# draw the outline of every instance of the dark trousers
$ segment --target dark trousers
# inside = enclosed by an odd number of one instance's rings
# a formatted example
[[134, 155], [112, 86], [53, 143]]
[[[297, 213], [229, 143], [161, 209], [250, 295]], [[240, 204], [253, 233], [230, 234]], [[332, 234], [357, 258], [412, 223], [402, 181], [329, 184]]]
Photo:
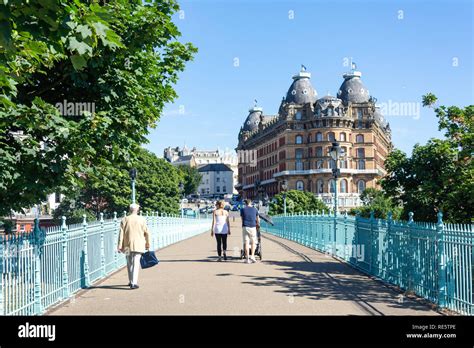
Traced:
[[217, 243], [217, 246], [218, 256], [221, 256], [222, 252], [222, 250], [224, 250], [224, 254], [226, 253], [227, 245], [227, 234], [215, 234]]

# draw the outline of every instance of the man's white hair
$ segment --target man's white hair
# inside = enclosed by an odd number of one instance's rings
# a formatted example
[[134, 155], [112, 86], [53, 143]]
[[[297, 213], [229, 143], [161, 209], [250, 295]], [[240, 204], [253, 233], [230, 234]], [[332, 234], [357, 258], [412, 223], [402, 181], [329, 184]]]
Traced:
[[131, 203], [133, 204], [130, 204], [129, 209], [131, 211], [136, 211], [141, 207], [137, 204], [135, 203]]

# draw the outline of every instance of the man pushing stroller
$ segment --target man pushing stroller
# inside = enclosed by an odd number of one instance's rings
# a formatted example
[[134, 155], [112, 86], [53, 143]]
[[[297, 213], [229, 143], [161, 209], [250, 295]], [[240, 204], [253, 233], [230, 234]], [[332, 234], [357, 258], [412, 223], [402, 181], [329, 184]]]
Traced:
[[[242, 229], [244, 244], [245, 257], [244, 262], [249, 263], [256, 263], [255, 255], [255, 251], [257, 240], [257, 228], [260, 228], [260, 223], [258, 210], [250, 205], [253, 203], [250, 199], [245, 199], [245, 206], [241, 209], [240, 213], [242, 220]], [[250, 244], [250, 256], [249, 253], [249, 242]]]

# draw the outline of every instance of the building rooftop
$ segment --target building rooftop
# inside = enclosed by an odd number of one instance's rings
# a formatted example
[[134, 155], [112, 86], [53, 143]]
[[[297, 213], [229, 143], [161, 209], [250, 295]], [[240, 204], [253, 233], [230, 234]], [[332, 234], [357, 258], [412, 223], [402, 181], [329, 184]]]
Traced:
[[226, 164], [220, 163], [217, 163], [213, 164], [208, 164], [204, 166], [199, 168], [198, 171], [201, 172], [220, 171], [232, 171], [232, 169], [228, 166]]

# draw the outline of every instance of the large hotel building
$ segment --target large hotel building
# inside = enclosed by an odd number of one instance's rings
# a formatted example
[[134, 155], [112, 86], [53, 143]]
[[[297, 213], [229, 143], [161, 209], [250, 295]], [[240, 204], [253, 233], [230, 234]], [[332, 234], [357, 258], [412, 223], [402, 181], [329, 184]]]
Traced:
[[338, 194], [338, 206], [342, 211], [361, 204], [359, 195], [366, 188], [379, 186], [378, 180], [385, 175], [384, 162], [388, 153], [392, 148], [390, 128], [376, 104], [376, 99], [369, 95], [369, 91], [362, 82], [360, 72], [354, 69], [343, 75], [344, 79], [336, 96], [328, 95], [318, 99], [317, 94], [310, 81], [311, 75], [303, 66], [301, 71], [293, 77], [293, 81], [282, 101], [277, 115], [264, 115], [262, 108], [256, 105], [250, 109], [244, 124], [239, 133], [237, 150], [239, 157], [237, 189], [243, 198], [257, 198], [258, 191], [271, 197], [282, 191], [282, 182], [286, 183], [289, 190], [293, 189], [309, 191], [320, 197], [327, 204], [333, 204], [334, 194], [334, 181], [332, 171], [335, 165], [329, 154], [329, 150], [333, 142], [338, 142], [346, 154], [337, 162], [341, 172], [337, 182]]

